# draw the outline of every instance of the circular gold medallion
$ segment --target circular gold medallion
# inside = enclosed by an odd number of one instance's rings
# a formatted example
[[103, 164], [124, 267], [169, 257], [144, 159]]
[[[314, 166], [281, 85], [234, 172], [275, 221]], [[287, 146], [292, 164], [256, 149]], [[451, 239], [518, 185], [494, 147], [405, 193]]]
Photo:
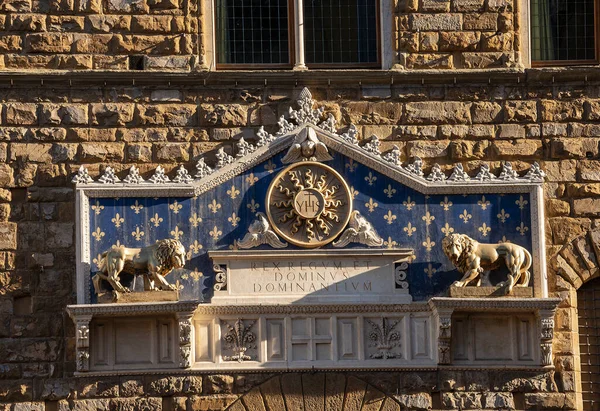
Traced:
[[271, 225], [276, 232], [287, 241], [298, 246], [309, 248], [318, 247], [329, 243], [335, 239], [347, 225], [352, 211], [352, 197], [345, 181], [333, 168], [317, 162], [300, 162], [287, 167], [276, 176], [268, 189], [266, 201], [266, 211]]

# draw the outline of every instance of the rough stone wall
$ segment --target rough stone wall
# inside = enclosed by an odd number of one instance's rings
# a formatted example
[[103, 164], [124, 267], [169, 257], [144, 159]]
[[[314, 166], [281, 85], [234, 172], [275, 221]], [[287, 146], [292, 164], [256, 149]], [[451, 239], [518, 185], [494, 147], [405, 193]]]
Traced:
[[[133, 403], [148, 404], [147, 408], [171, 407], [169, 397], [190, 398], [186, 404], [192, 404], [196, 396], [208, 397], [216, 394], [207, 381], [219, 376], [202, 375], [201, 389], [197, 378], [186, 377], [171, 390], [152, 388], [151, 377], [80, 379], [71, 377], [74, 367], [74, 329], [64, 307], [75, 302], [74, 196], [70, 176], [83, 163], [95, 177], [109, 164], [125, 176], [125, 170], [135, 163], [145, 176], [159, 163], [170, 172], [181, 162], [191, 171], [198, 155], [224, 145], [228, 151], [241, 135], [250, 140], [260, 124], [274, 132], [279, 115], [286, 113], [300, 87], [208, 87], [173, 84], [169, 87], [109, 86], [94, 83], [84, 87], [26, 85], [2, 88], [0, 126], [0, 345], [0, 402], [49, 402], [47, 410], [77, 399], [103, 398], [100, 402], [113, 409], [133, 409]], [[485, 160], [497, 172], [503, 160], [511, 160], [515, 169], [522, 171], [533, 161], [540, 161], [547, 173], [546, 196], [548, 258], [552, 258], [568, 241], [598, 226], [600, 190], [592, 183], [600, 181], [600, 83], [515, 84], [509, 85], [467, 84], [381, 86], [382, 93], [367, 92], [355, 85], [311, 87], [314, 98], [345, 127], [351, 122], [358, 126], [363, 139], [378, 134], [386, 151], [394, 144], [400, 147], [404, 160], [419, 155], [429, 168], [435, 161], [448, 171], [452, 163], [461, 162], [471, 174]], [[519, 409], [576, 408], [576, 329], [573, 321], [574, 291], [567, 291], [551, 270], [551, 293], [566, 298], [558, 312], [554, 346], [556, 371], [541, 373], [487, 371], [474, 375], [460, 372], [398, 373], [399, 381], [413, 381], [408, 385], [386, 386], [372, 381], [372, 385], [389, 395], [400, 394], [423, 395], [434, 409], [490, 408], [490, 393], [501, 393], [502, 407]], [[248, 390], [258, 383], [252, 376], [232, 376], [233, 384], [241, 377]], [[127, 379], [143, 380], [139, 388], [122, 387]], [[363, 380], [379, 375], [366, 373]]]
[[8, 70], [38, 70], [42, 69], [65, 70], [189, 70], [197, 65], [197, 57], [200, 53], [198, 39], [199, 15], [197, 1], [179, 0], [5, 0], [0, 3], [0, 68]]
[[519, 0], [397, 0], [396, 32], [397, 34], [398, 68], [415, 69], [451, 69], [455, 68], [476, 69], [498, 67], [515, 67], [521, 64], [519, 29], [520, 25]]

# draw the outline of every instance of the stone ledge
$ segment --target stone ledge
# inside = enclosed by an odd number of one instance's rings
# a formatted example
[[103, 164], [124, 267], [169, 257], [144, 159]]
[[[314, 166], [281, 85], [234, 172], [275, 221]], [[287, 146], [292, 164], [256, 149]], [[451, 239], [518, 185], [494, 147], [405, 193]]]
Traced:
[[508, 296], [504, 294], [504, 287], [459, 287], [451, 286], [449, 290], [450, 297], [455, 298], [463, 298], [467, 297], [483, 298], [487, 297], [494, 298], [498, 298], [502, 297], [507, 298], [533, 298], [533, 288], [529, 287], [514, 287], [512, 293]]

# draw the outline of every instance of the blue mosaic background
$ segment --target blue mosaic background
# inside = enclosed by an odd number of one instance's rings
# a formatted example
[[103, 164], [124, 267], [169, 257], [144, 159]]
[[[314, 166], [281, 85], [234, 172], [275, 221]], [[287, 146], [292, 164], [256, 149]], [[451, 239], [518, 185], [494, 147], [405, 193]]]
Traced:
[[[531, 251], [531, 215], [529, 194], [523, 194], [426, 196], [337, 153], [333, 153], [335, 159], [326, 163], [343, 175], [354, 194], [354, 207], [372, 223], [385, 242], [383, 248], [413, 248], [417, 259], [410, 265], [408, 276], [411, 296], [418, 301], [443, 293], [451, 283], [461, 277], [442, 252], [441, 243], [445, 235], [452, 233], [466, 234], [480, 242], [493, 243], [507, 240], [525, 247]], [[177, 279], [184, 286], [181, 299], [210, 300], [214, 273], [207, 251], [232, 248], [235, 240], [243, 238], [257, 211], [265, 212], [264, 201], [268, 187], [274, 176], [284, 168], [280, 154], [227, 182], [212, 191], [193, 198], [90, 198], [92, 271], [97, 270], [98, 255], [118, 243], [130, 247], [147, 246], [162, 238], [178, 238], [188, 250], [188, 259], [185, 269], [174, 271], [166, 278], [173, 284]], [[139, 277], [135, 287], [139, 287], [144, 283]], [[290, 244], [287, 248], [291, 250], [298, 248]], [[361, 245], [352, 245], [348, 247], [365, 247]], [[331, 244], [323, 248], [332, 248]]]

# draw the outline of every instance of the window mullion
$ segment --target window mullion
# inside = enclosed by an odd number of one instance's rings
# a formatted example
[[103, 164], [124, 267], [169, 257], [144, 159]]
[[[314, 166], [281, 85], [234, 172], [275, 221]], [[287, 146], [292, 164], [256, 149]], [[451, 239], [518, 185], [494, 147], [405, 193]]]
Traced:
[[306, 70], [307, 66], [305, 65], [304, 48], [304, 27], [303, 4], [303, 0], [294, 0], [295, 34], [295, 61], [294, 70]]

